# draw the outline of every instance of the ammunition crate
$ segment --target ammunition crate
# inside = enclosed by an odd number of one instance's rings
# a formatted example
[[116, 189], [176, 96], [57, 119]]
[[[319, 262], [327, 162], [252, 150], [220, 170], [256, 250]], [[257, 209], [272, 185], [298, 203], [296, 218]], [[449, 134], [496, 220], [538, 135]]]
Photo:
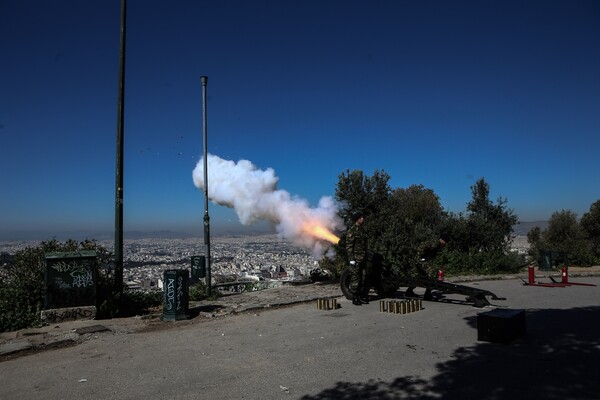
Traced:
[[524, 310], [504, 309], [497, 309], [487, 312], [478, 314], [477, 320], [478, 340], [483, 341], [503, 343], [508, 343], [518, 339], [526, 334], [526, 319]]

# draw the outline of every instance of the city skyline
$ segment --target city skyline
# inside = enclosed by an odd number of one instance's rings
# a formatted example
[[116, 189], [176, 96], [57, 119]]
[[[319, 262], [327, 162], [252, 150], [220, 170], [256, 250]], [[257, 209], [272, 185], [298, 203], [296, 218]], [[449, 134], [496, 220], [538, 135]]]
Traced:
[[[225, 1], [216, 3], [143, 1], [128, 0], [125, 90], [124, 231], [177, 231], [202, 236], [204, 211], [203, 194], [192, 182], [192, 172], [202, 156], [202, 113], [200, 76], [208, 76], [208, 152], [228, 161], [249, 160], [260, 172], [272, 168], [278, 189], [316, 208], [323, 197], [334, 197], [338, 176], [346, 171], [387, 172], [392, 189], [421, 184], [435, 192], [446, 211], [463, 213], [471, 197], [470, 187], [482, 176], [490, 185], [490, 199], [504, 198], [521, 221], [548, 220], [553, 212], [569, 209], [581, 217], [600, 196], [597, 150], [600, 146], [600, 6], [595, 1], [421, 2], [394, 1], [264, 2]], [[80, 2], [66, 0], [54, 3], [8, 0], [0, 5], [0, 38], [4, 59], [0, 83], [0, 133], [3, 145], [0, 160], [3, 188], [0, 198], [0, 239], [7, 240], [44, 235], [64, 237], [74, 232], [113, 232], [114, 226], [116, 120], [120, 9], [120, 0]], [[214, 232], [274, 232], [273, 221], [243, 227], [233, 209], [212, 203], [208, 207]]]

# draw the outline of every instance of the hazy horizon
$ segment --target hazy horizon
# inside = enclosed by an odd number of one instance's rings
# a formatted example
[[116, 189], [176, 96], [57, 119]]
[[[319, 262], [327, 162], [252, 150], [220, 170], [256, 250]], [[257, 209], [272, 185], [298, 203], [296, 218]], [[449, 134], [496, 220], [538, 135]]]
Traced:
[[[86, 230], [67, 230], [63, 231], [41, 230], [19, 230], [4, 232], [0, 232], [0, 241], [39, 241], [50, 240], [54, 238], [61, 241], [72, 239], [80, 241], [85, 239], [108, 240], [113, 240], [115, 235], [115, 231], [103, 229], [96, 230], [92, 229]], [[160, 239], [177, 238], [204, 238], [204, 226], [198, 228], [191, 230], [173, 228], [159, 229], [137, 230], [124, 229], [123, 233], [124, 239], [131, 239], [154, 238]], [[210, 237], [229, 236], [278, 235], [275, 228], [264, 223], [250, 226], [244, 226], [240, 224], [225, 226], [210, 226]], [[544, 220], [538, 221], [521, 221], [514, 226], [514, 234], [521, 236], [526, 234], [529, 229], [534, 226], [538, 226], [543, 229], [547, 228], [548, 221]]]

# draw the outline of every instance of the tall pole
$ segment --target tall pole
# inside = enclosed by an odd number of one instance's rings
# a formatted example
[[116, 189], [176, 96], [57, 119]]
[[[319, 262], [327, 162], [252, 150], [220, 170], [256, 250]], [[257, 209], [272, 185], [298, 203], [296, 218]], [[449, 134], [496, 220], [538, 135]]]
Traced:
[[125, 55], [126, 31], [126, 0], [121, 0], [120, 44], [119, 69], [118, 98], [117, 123], [116, 152], [116, 165], [115, 228], [115, 241], [114, 245], [115, 257], [115, 271], [114, 292], [117, 298], [117, 304], [120, 304], [123, 287], [123, 165], [124, 145], [123, 147], [124, 129], [124, 119]]
[[201, 76], [202, 89], [203, 109], [203, 154], [204, 190], [204, 202], [205, 206], [204, 219], [204, 240], [205, 250], [207, 286], [207, 295], [211, 297], [211, 265], [210, 242], [210, 230], [208, 206], [208, 185], [207, 152], [207, 116], [206, 93], [208, 76]]

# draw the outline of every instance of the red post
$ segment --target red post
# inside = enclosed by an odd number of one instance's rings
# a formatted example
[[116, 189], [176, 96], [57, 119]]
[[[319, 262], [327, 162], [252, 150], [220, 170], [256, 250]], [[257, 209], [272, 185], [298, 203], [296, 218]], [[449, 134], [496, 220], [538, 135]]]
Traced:
[[528, 283], [530, 284], [534, 284], [535, 282], [535, 273], [534, 268], [531, 264], [528, 268]]
[[440, 268], [438, 271], [437, 276], [437, 280], [440, 281], [444, 281], [444, 273], [443, 268]]
[[566, 265], [564, 265], [562, 269], [562, 283], [566, 284], [569, 283], [568, 280], [568, 269]]

